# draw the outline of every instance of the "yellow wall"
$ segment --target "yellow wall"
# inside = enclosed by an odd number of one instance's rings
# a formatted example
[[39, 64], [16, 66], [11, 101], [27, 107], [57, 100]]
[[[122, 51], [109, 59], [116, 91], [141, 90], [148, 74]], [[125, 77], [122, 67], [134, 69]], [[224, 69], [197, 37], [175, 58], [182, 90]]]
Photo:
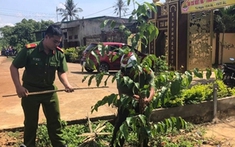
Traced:
[[[235, 33], [225, 33], [225, 37], [224, 38], [225, 44], [229, 44], [234, 46], [234, 47], [229, 49], [229, 50], [225, 48], [224, 47], [223, 58], [223, 63], [228, 62], [232, 62], [228, 59], [232, 57], [233, 58], [235, 58]], [[221, 49], [222, 35], [223, 35], [221, 32], [220, 37], [220, 51]], [[220, 54], [221, 56], [221, 53]]]
[[[127, 44], [131, 46], [132, 45], [131, 40], [131, 38], [136, 34], [132, 34], [128, 37]], [[141, 41], [139, 41], [138, 44], [137, 50], [140, 51], [141, 51]]]
[[[235, 33], [225, 33], [225, 39], [224, 37], [225, 43], [225, 44], [229, 44], [234, 46], [234, 48], [230, 48], [228, 51], [228, 49], [224, 49], [223, 56], [223, 63], [228, 62], [232, 62], [228, 59], [232, 57], [235, 58]], [[212, 41], [212, 61], [211, 61], [213, 65], [215, 63], [216, 49], [216, 42], [215, 33]], [[219, 64], [221, 64], [220, 61], [221, 50], [222, 36], [223, 35], [221, 32], [220, 37], [220, 46], [219, 51], [220, 49], [219, 56]], [[210, 40], [208, 40], [208, 44], [210, 44]]]

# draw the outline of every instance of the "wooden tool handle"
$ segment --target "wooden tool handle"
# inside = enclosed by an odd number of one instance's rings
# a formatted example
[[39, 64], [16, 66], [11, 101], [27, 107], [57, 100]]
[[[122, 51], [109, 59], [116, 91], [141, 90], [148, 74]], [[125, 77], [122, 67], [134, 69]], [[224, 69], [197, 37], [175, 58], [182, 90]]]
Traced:
[[[66, 91], [66, 89], [60, 89], [58, 90], [47, 90], [43, 91], [33, 92], [28, 93], [28, 95], [35, 95], [44, 94], [58, 92]], [[74, 88], [72, 89], [77, 90], [91, 89], [104, 88], [108, 88], [108, 86], [104, 86], [100, 87], [86, 87], [78, 88], [80, 87]], [[19, 96], [16, 94], [11, 94], [7, 95], [3, 95], [2, 97], [8, 97]]]

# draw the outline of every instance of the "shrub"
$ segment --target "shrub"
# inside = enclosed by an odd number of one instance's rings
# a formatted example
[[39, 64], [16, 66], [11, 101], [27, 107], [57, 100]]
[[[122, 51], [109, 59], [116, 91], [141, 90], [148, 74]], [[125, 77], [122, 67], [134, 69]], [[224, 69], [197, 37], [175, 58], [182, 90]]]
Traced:
[[82, 58], [82, 53], [86, 47], [84, 45], [83, 47], [69, 48], [64, 50], [64, 52], [66, 59], [67, 62], [80, 62], [81, 56]]
[[[161, 105], [161, 107], [174, 107], [181, 106], [189, 104], [196, 104], [200, 103], [204, 101], [208, 101], [213, 100], [213, 83], [208, 83], [206, 84], [198, 84], [194, 85], [190, 88], [186, 89], [182, 89], [180, 93], [176, 95], [171, 95], [170, 93], [166, 94], [171, 98], [166, 98], [165, 97], [166, 101], [165, 105]], [[235, 95], [235, 88], [232, 89], [228, 87], [220, 80], [216, 80], [215, 83], [216, 85], [217, 83], [217, 99], [229, 96]]]
[[213, 95], [213, 89], [211, 84], [201, 85], [203, 84], [197, 84], [199, 85], [195, 85], [189, 89], [186, 89], [182, 91], [181, 97], [184, 98], [185, 104], [195, 104], [199, 103], [203, 101], [212, 99]]
[[223, 83], [223, 81], [219, 80], [220, 81], [216, 81], [216, 82], [218, 86], [217, 97], [220, 98], [226, 97], [229, 96], [235, 95], [235, 93], [233, 92], [235, 92], [233, 88], [233, 90]]

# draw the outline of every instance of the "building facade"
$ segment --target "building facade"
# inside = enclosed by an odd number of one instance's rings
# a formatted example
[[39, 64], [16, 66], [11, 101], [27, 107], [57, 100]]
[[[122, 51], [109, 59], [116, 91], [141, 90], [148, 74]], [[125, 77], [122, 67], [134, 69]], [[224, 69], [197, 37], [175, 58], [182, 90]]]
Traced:
[[[106, 40], [109, 38], [104, 38], [108, 35], [109, 36], [113, 34], [110, 32], [114, 32], [114, 28], [113, 29], [110, 25], [112, 21], [116, 21], [114, 22], [116, 23], [114, 27], [117, 27], [121, 24], [124, 24], [129, 22], [129, 20], [125, 18], [114, 17], [104, 16], [100, 16], [102, 17], [98, 17], [82, 19], [66, 22], [62, 22], [61, 25], [61, 30], [62, 28], [64, 34], [63, 47], [66, 48], [72, 47], [83, 46], [89, 44], [90, 42], [94, 42]], [[102, 25], [106, 20], [110, 20], [107, 26], [102, 27]]]

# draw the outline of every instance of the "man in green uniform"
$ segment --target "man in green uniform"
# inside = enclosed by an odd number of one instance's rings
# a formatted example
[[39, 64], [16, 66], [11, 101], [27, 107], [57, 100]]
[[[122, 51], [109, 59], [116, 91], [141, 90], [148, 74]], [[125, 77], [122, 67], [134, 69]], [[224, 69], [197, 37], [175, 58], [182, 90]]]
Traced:
[[[139, 92], [137, 88], [134, 88], [123, 81], [124, 77], [128, 77], [136, 83], [140, 84], [139, 88], [140, 87], [148, 86], [148, 92], [143, 98], [143, 105], [147, 106], [152, 100], [154, 96], [155, 92], [154, 74], [152, 70], [147, 70], [143, 69], [142, 73], [137, 73], [134, 68], [134, 64], [136, 64], [137, 60], [134, 54], [135, 53], [130, 52], [129, 54], [123, 55], [120, 62], [121, 62], [121, 67], [120, 76], [117, 80], [117, 88], [121, 99], [124, 98], [133, 98], [136, 102], [134, 106], [132, 102], [129, 103], [124, 106], [119, 106], [116, 120], [113, 132], [113, 134], [110, 146], [113, 147], [122, 147], [124, 144], [124, 139], [122, 138], [119, 139], [120, 145], [118, 145], [115, 141], [117, 134], [118, 131], [120, 127], [126, 119], [130, 114], [130, 112], [128, 108], [134, 109], [136, 113], [142, 113], [139, 106], [140, 101]], [[148, 147], [148, 140], [145, 139], [144, 142], [143, 147]]]
[[[44, 39], [38, 44], [32, 44], [26, 45], [26, 48], [22, 49], [15, 58], [10, 67], [11, 76], [15, 86], [18, 97], [22, 98], [21, 103], [23, 110], [25, 119], [24, 120], [24, 145], [28, 147], [35, 147], [36, 131], [38, 126], [39, 108], [42, 104], [43, 111], [46, 118], [48, 133], [53, 147], [66, 147], [65, 143], [66, 144], [62, 138], [62, 129], [60, 117], [59, 103], [57, 93], [53, 93], [36, 95], [27, 95], [31, 92], [35, 92], [49, 90], [54, 90], [58, 88], [54, 84], [56, 70], [60, 81], [64, 86], [67, 92], [73, 92], [73, 88], [68, 81], [66, 72], [68, 69], [65, 57], [62, 51], [58, 46], [62, 39], [62, 33], [61, 28], [55, 25], [51, 25], [46, 30]], [[21, 84], [19, 72], [18, 69], [25, 67], [25, 69], [22, 78], [23, 83]]]

